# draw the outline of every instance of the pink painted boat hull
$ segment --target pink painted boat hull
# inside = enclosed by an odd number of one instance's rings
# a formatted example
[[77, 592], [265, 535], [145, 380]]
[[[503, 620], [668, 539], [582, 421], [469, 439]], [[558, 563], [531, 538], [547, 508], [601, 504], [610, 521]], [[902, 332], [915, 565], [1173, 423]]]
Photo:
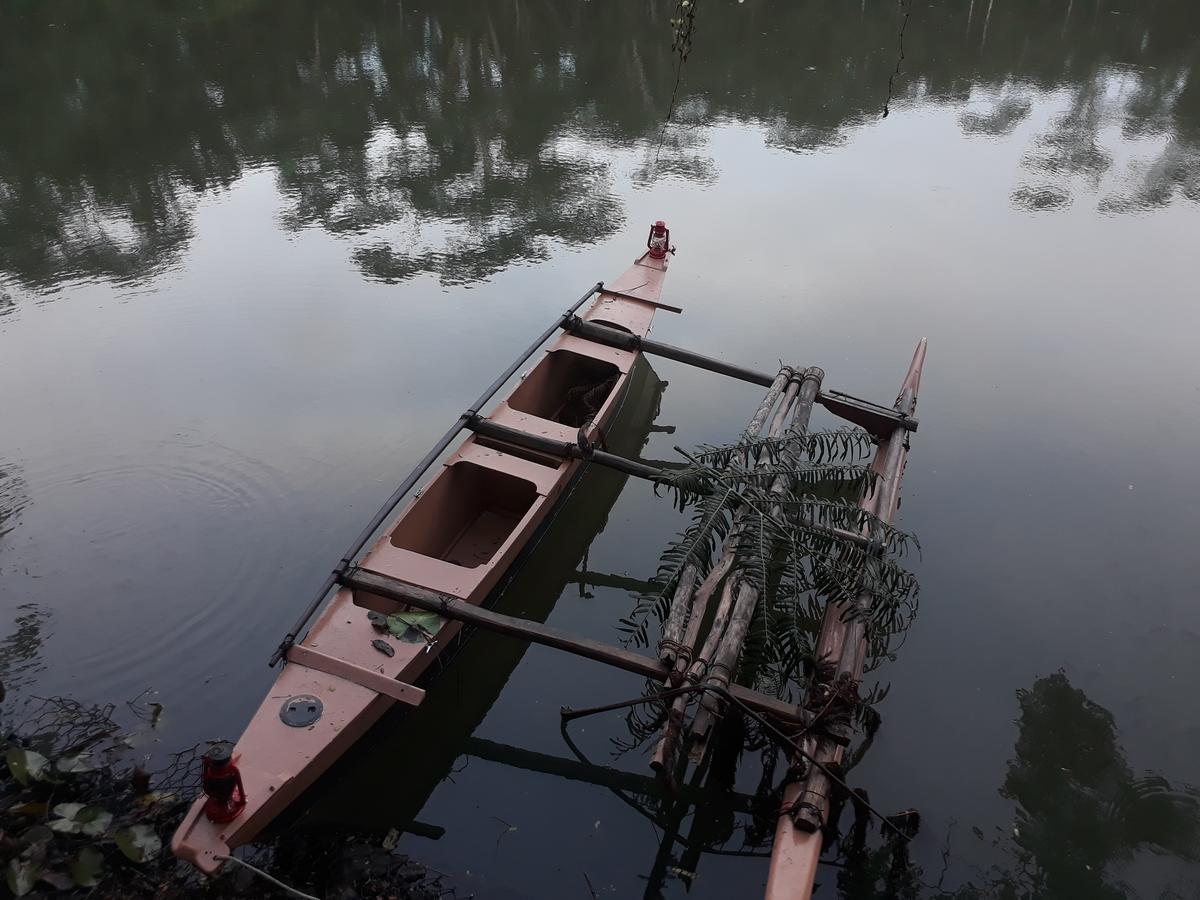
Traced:
[[[445, 621], [429, 643], [388, 640], [395, 656], [386, 656], [371, 645], [381, 638], [368, 621], [368, 611], [399, 612], [395, 602], [341, 588], [326, 606], [306, 636], [292, 649], [271, 690], [234, 747], [234, 761], [241, 773], [247, 801], [245, 810], [229, 824], [213, 824], [204, 813], [204, 797], [196, 799], [172, 838], [172, 852], [209, 874], [217, 872], [232, 849], [250, 841], [366, 733], [395, 702], [419, 703], [425, 693], [413, 685], [462, 628], [458, 622]], [[460, 444], [429, 483], [409, 503], [361, 562], [363, 568], [478, 604], [488, 597], [540, 524], [547, 518], [583, 463], [553, 460], [526, 451], [507, 450], [474, 434]], [[574, 442], [578, 426], [564, 423], [567, 405], [587, 402], [588, 417], [604, 427], [612, 420], [639, 354], [562, 334], [547, 349], [537, 364], [487, 416], [493, 421], [534, 434]], [[641, 256], [609, 289], [644, 300], [601, 294], [581, 317], [645, 336], [649, 331], [667, 269], [667, 260]], [[295, 728], [281, 720], [281, 706], [296, 697], [316, 697], [323, 707], [320, 717], [310, 725]]]

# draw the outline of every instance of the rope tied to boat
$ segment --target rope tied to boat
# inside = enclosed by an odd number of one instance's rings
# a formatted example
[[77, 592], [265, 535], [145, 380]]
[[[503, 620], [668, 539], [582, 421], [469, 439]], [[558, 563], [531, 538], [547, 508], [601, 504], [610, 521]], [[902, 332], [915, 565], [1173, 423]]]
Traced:
[[[604, 451], [608, 449], [605, 431], [595, 420], [588, 420], [579, 427], [577, 434], [577, 443], [585, 457], [590, 458], [597, 449]], [[593, 431], [598, 435], [598, 440], [593, 441], [590, 436]]]

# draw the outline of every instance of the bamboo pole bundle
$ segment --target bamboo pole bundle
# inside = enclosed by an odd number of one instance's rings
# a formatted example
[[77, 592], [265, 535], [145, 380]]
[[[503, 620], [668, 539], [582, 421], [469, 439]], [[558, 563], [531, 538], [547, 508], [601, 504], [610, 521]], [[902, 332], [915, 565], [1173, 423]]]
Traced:
[[[703, 624], [708, 617], [708, 607], [714, 592], [723, 582], [735, 561], [732, 549], [741, 526], [736, 520], [722, 547], [722, 555], [692, 595], [690, 603], [679, 605], [687, 608], [686, 625], [681, 634], [674, 630], [668, 632], [671, 622], [663, 631], [672, 641], [666, 649], [674, 658], [674, 666], [666, 682], [667, 687], [679, 686], [686, 677], [697, 683], [703, 671], [695, 660], [705, 660], [703, 649], [698, 655], [696, 650]], [[799, 389], [796, 369], [784, 366], [751, 421], [742, 434], [742, 441], [748, 443], [761, 437], [766, 420], [771, 417], [771, 425], [767, 432], [768, 437], [779, 437]], [[680, 695], [671, 705], [663, 734], [657, 743], [650, 765], [661, 776], [670, 778], [689, 700], [688, 695]], [[731, 602], [723, 593], [709, 631], [723, 631]], [[680, 599], [678, 591], [673, 602], [678, 603]], [[693, 582], [696, 576], [694, 569], [690, 574]], [[698, 669], [698, 675], [692, 676], [692, 669]]]
[[[759, 598], [757, 589], [726, 577], [735, 564], [741, 534], [747, 523], [748, 511], [739, 517], [723, 545], [722, 557], [697, 592], [697, 598], [703, 597], [705, 607], [717, 584], [722, 584], [720, 599], [702, 648], [695, 653], [684, 675], [684, 654], [677, 659], [673, 684], [680, 684], [684, 678], [696, 684], [707, 677], [712, 684], [724, 687], [729, 684]], [[824, 373], [819, 367], [811, 367], [790, 382], [769, 429], [768, 436], [777, 439], [786, 429], [789, 436], [806, 434], [813, 404], [819, 392]], [[662, 773], [671, 769], [682, 730], [689, 698], [685, 695], [676, 699], [672, 706], [665, 731], [656, 747], [651, 766]], [[701, 698], [699, 711], [690, 731], [703, 739], [710, 729], [713, 718], [719, 711], [719, 702], [706, 695]], [[694, 616], [684, 645], [694, 647], [702, 615]], [[787, 479], [781, 475], [772, 482], [771, 491], [781, 493], [786, 489]], [[777, 506], [771, 515], [780, 514]]]
[[[732, 679], [749, 629], [750, 622], [760, 599], [758, 590], [754, 585], [740, 584], [737, 589], [737, 600], [725, 633], [708, 669], [707, 684], [727, 688]], [[803, 374], [795, 404], [796, 410], [789, 428], [789, 434], [804, 435], [807, 431], [813, 405], [819, 392], [824, 373], [820, 368], [810, 367]], [[714, 694], [706, 693], [701, 698], [699, 710], [692, 725], [692, 733], [701, 743], [705, 740], [714, 718], [719, 715], [721, 702]], [[779, 475], [771, 485], [771, 492], [782, 494], [787, 488], [787, 476]], [[771, 515], [776, 518], [781, 512], [781, 506], [772, 506]]]
[[[695, 562], [689, 562], [681, 574], [673, 594], [670, 610], [659, 644], [659, 658], [669, 667], [674, 667], [682, 649], [690, 661], [691, 649], [695, 641], [694, 634], [689, 644], [685, 639], [683, 630], [694, 621], [697, 632], [703, 612], [697, 617], [691, 610], [695, 602], [695, 584], [699, 573]], [[764, 424], [785, 388], [790, 385], [794, 375], [793, 367], [783, 366], [779, 372], [742, 435], [743, 440], [753, 440], [760, 436]]]
[[[686, 677], [696, 684], [703, 677], [728, 622], [734, 603], [734, 591], [723, 589], [713, 620], [701, 650], [693, 655]], [[732, 569], [736, 560], [736, 550], [746, 521], [745, 514], [740, 514], [723, 543], [721, 557], [697, 592], [706, 602]], [[792, 411], [804, 377], [798, 379], [793, 377], [789, 382], [778, 410], [774, 416], [767, 436], [772, 439], [780, 437], [784, 430], [787, 414]], [[694, 647], [698, 638], [699, 624], [697, 620], [695, 632], [689, 631], [692, 641], [688, 646]], [[788, 429], [790, 434], [793, 430], [794, 422]]]
[[[736, 592], [733, 585], [726, 582], [712, 625], [708, 632], [702, 649], [697, 653], [687, 674], [687, 678], [697, 684], [707, 672], [709, 662], [715, 654], [733, 611]], [[746, 515], [742, 514], [731, 530], [724, 543], [722, 556], [712, 573], [720, 573], [716, 581], [724, 579], [736, 563], [737, 547], [746, 523]], [[769, 438], [778, 438], [783, 432], [785, 414], [793, 409], [804, 376], [799, 380], [790, 381], [779, 411], [774, 418], [768, 434]], [[795, 424], [794, 420], [788, 431], [792, 434]]]

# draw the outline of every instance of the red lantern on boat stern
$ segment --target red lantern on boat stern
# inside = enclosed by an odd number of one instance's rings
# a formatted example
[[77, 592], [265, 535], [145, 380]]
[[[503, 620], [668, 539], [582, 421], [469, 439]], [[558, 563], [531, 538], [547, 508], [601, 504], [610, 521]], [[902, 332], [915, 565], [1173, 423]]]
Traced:
[[204, 806], [205, 815], [213, 823], [222, 824], [230, 822], [241, 814], [246, 804], [246, 798], [239, 769], [232, 761], [232, 746], [224, 742], [213, 746], [203, 758], [202, 787], [207, 799]]
[[657, 259], [664, 259], [669, 249], [669, 230], [664, 221], [658, 220], [651, 226], [647, 241], [650, 257]]

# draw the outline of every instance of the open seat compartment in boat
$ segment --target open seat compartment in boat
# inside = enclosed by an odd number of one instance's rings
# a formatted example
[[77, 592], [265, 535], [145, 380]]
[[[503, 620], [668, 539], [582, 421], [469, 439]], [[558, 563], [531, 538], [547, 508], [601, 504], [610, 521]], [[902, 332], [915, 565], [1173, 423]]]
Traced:
[[511, 409], [574, 428], [581, 426], [596, 415], [615, 388], [620, 372], [617, 366], [604, 360], [563, 349], [549, 351], [506, 400]]
[[536, 486], [527, 480], [467, 461], [461, 460], [446, 468], [413, 505], [390, 535], [393, 546], [438, 559], [466, 568], [473, 568], [489, 562], [515, 529], [538, 498]]

